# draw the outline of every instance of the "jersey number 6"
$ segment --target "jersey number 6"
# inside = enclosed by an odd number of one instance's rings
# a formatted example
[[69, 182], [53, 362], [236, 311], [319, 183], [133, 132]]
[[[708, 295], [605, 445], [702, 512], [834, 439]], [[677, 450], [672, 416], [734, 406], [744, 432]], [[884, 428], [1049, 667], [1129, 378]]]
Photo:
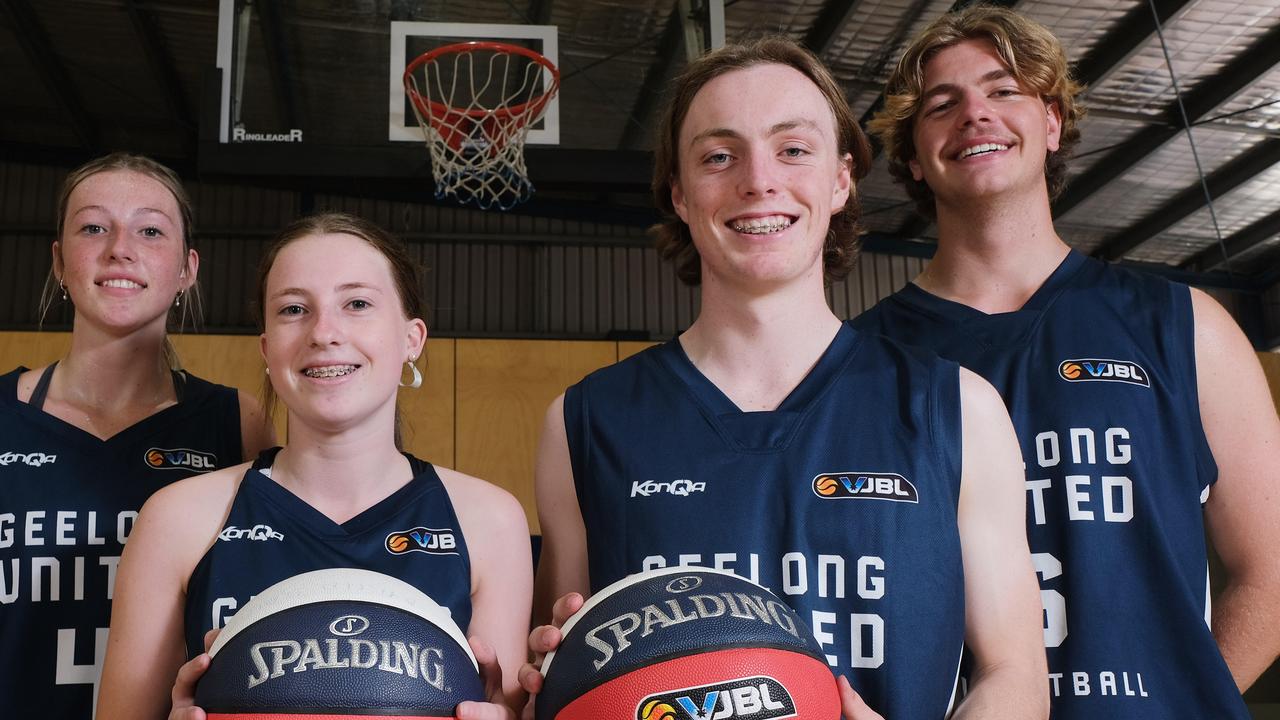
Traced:
[[[1056, 590], [1041, 589], [1041, 597], [1044, 613], [1044, 643], [1046, 648], [1059, 647], [1068, 634], [1065, 597]], [[1032, 560], [1041, 583], [1060, 576], [1062, 572], [1062, 563], [1050, 553], [1032, 553]]]

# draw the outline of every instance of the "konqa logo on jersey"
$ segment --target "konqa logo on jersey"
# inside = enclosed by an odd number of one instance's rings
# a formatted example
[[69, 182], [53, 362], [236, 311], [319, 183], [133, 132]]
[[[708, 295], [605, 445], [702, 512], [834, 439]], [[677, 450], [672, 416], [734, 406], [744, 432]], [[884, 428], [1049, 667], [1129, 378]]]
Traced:
[[185, 448], [173, 449], [151, 448], [144, 454], [144, 460], [150, 468], [160, 470], [176, 469], [206, 472], [216, 469], [216, 455], [209, 453]]
[[704, 686], [667, 691], [650, 695], [640, 702], [637, 708], [636, 720], [766, 720], [796, 716], [794, 701], [784, 686], [771, 677], [757, 676], [731, 680]]
[[262, 524], [257, 524], [250, 528], [241, 528], [234, 525], [230, 525], [223, 529], [219, 535], [219, 540], [224, 541], [244, 540], [259, 541], [283, 541], [284, 537], [282, 533], [276, 531], [268, 525]]
[[911, 482], [901, 475], [894, 473], [845, 472], [820, 474], [812, 480], [812, 491], [819, 497], [825, 499], [873, 499], [912, 503], [919, 503], [917, 490]]
[[0, 466], [7, 466], [13, 464], [22, 464], [33, 467], [39, 467], [48, 464], [53, 464], [56, 460], [56, 455], [34, 452], [27, 453], [10, 451], [8, 452], [0, 453]]
[[648, 497], [655, 494], [665, 494], [682, 497], [686, 497], [691, 494], [704, 492], [706, 488], [706, 482], [697, 482], [686, 478], [682, 478], [667, 482], [657, 482], [652, 480], [640, 481], [633, 481], [631, 491], [631, 497]]
[[420, 552], [437, 555], [458, 555], [456, 533], [450, 529], [435, 529], [424, 527], [416, 527], [409, 530], [390, 533], [386, 538], [384, 545], [387, 551], [393, 555], [401, 555], [412, 552]]
[[1091, 358], [1087, 359], [1069, 359], [1061, 362], [1058, 369], [1058, 376], [1069, 382], [1090, 382], [1095, 381], [1118, 382], [1150, 387], [1149, 376], [1141, 366], [1134, 362], [1119, 360]]

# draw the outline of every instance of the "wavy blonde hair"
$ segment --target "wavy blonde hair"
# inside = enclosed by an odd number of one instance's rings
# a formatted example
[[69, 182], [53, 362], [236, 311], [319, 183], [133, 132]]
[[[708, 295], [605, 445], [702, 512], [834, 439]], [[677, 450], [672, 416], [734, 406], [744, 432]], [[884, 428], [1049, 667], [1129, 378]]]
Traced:
[[1050, 200], [1056, 199], [1065, 186], [1067, 161], [1080, 139], [1078, 124], [1086, 111], [1077, 98], [1084, 88], [1070, 76], [1065, 52], [1060, 42], [1046, 27], [1006, 8], [980, 4], [940, 17], [920, 33], [904, 53], [887, 81], [883, 110], [870, 121], [868, 129], [882, 141], [888, 158], [890, 173], [904, 185], [922, 215], [932, 218], [936, 215], [935, 198], [927, 183], [913, 179], [908, 163], [916, 154], [913, 138], [915, 120], [922, 104], [925, 68], [930, 59], [940, 51], [968, 40], [984, 40], [992, 44], [1000, 58], [1020, 84], [1056, 106], [1062, 116], [1059, 149], [1046, 154], [1045, 171]]

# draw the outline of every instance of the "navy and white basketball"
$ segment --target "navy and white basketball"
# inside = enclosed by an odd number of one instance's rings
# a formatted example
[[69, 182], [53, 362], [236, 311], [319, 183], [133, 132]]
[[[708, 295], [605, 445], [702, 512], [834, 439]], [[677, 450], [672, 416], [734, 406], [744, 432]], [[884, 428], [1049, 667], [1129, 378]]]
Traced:
[[546, 679], [535, 705], [537, 720], [596, 720], [604, 717], [643, 720], [698, 720], [703, 719], [764, 720], [795, 717], [807, 720], [835, 720], [841, 714], [836, 682], [810, 630], [792, 609], [765, 588], [728, 572], [691, 567], [651, 570], [625, 578], [597, 592], [564, 626], [561, 646], [547, 657], [541, 669]]
[[449, 718], [460, 701], [484, 699], [475, 659], [463, 635], [446, 610], [413, 586], [381, 573], [352, 569], [327, 569], [295, 575], [264, 590], [232, 617], [210, 650], [213, 662], [197, 686], [196, 702], [212, 720], [252, 717], [259, 720], [323, 717], [327, 720], [369, 716], [395, 716], [405, 718]]

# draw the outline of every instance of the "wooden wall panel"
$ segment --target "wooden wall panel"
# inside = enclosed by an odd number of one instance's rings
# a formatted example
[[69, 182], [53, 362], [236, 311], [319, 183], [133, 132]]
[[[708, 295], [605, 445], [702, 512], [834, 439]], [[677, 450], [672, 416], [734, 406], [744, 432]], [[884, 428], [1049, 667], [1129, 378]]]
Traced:
[[[451, 339], [432, 339], [427, 340], [423, 387], [416, 389], [402, 388], [399, 393], [402, 431], [405, 449], [420, 458], [445, 467], [455, 467], [455, 341]], [[419, 367], [424, 367], [420, 358]]]
[[1257, 354], [1266, 376], [1269, 387], [1278, 412], [1280, 412], [1280, 354], [1272, 352], [1262, 352]]
[[6, 373], [20, 365], [30, 368], [40, 367], [64, 356], [70, 347], [70, 333], [62, 332], [0, 332], [0, 373]]
[[547, 407], [554, 398], [591, 371], [617, 361], [617, 343], [596, 341], [486, 340], [458, 340], [456, 346], [456, 387], [457, 407], [456, 469], [495, 483], [513, 493], [524, 506], [532, 533], [540, 533], [534, 502], [532, 467], [538, 439]]

